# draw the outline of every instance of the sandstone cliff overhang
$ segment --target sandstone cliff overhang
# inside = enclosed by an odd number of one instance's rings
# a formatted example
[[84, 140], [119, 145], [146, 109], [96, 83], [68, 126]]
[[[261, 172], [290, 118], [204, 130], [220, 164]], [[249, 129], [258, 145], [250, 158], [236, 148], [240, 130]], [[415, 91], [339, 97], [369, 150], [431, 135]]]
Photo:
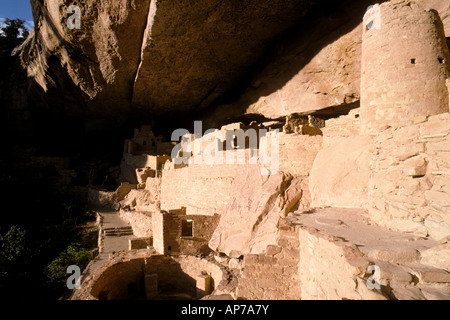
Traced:
[[135, 0], [131, 1], [88, 1], [77, 4], [81, 10], [81, 29], [68, 29], [67, 20], [71, 15], [66, 12], [72, 1], [31, 0], [36, 28], [21, 49], [22, 62], [27, 67], [29, 75], [46, 91], [52, 87], [63, 88], [65, 83], [71, 82], [78, 88], [88, 110], [69, 110], [73, 112], [92, 113], [108, 116], [112, 113], [128, 113], [133, 106], [148, 113], [188, 112], [211, 105], [216, 100], [240, 84], [273, 40], [300, 22], [322, 0], [228, 1], [205, 0], [192, 2], [178, 1]]

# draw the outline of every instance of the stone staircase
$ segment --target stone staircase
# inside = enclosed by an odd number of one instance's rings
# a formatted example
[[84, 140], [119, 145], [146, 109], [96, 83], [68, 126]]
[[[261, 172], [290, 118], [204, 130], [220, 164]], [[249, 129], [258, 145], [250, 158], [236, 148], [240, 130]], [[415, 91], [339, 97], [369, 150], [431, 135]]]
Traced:
[[131, 226], [125, 226], [121, 227], [116, 227], [106, 228], [103, 230], [105, 238], [106, 237], [113, 237], [133, 235], [133, 231]]

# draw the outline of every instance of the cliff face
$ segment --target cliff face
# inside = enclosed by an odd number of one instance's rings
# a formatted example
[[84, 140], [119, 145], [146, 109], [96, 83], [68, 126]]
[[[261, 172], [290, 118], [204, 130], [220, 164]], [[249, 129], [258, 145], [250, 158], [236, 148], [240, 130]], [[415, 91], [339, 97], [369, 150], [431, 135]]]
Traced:
[[[21, 56], [23, 62], [27, 67], [28, 73], [39, 85], [45, 92], [54, 88], [64, 88], [64, 82], [74, 83], [80, 97], [77, 105], [69, 104], [65, 106], [68, 113], [79, 115], [96, 114], [108, 117], [113, 113], [120, 116], [128, 112], [133, 84], [140, 61], [140, 56], [142, 41], [147, 21], [149, 1], [106, 1], [102, 2], [92, 1], [85, 2], [61, 1], [39, 1], [31, 0], [35, 24], [35, 29], [22, 47]], [[70, 5], [78, 5], [81, 10], [81, 29], [69, 29], [67, 25], [67, 19], [73, 15], [66, 11]]]
[[[90, 116], [115, 119], [121, 122], [131, 114], [137, 117], [181, 113], [208, 116], [211, 121], [251, 113], [258, 113], [268, 117], [277, 117], [296, 112], [302, 112], [349, 104], [359, 101], [361, 36], [362, 30], [361, 19], [367, 7], [378, 1], [366, 0], [355, 4], [347, 0], [328, 2], [324, 0], [266, 1], [197, 1], [193, 4], [183, 1], [119, 0], [74, 2], [65, 0], [53, 1], [31, 0], [36, 27], [21, 49], [20, 56], [29, 74], [45, 92], [53, 90], [66, 96], [54, 103], [67, 114], [85, 117]], [[449, 33], [449, 5], [441, 1], [419, 0], [424, 7], [438, 9]], [[69, 29], [66, 21], [73, 15], [67, 12], [69, 5], [78, 5], [81, 10], [81, 29]]]
[[[70, 80], [79, 89], [86, 106], [79, 105], [69, 108], [71, 113], [87, 113], [118, 117], [127, 115], [132, 107], [145, 113], [189, 112], [197, 108], [207, 106], [240, 83], [270, 41], [297, 23], [320, 0], [272, 1], [249, 1], [245, 4], [239, 1], [199, 1], [189, 4], [183, 1], [105, 1], [101, 2], [45, 1], [32, 0], [36, 29], [22, 48], [21, 56], [30, 76], [45, 90], [54, 87], [61, 87], [65, 79]], [[67, 14], [68, 5], [79, 5], [81, 12], [81, 29], [71, 29], [67, 28], [67, 19], [73, 14]]]

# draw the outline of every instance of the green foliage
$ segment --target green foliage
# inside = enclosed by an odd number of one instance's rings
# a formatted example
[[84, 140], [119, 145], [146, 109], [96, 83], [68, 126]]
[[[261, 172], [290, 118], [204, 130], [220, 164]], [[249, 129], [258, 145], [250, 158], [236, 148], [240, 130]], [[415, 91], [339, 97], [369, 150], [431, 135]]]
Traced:
[[14, 225], [9, 230], [3, 237], [0, 233], [0, 276], [4, 277], [9, 276], [14, 272], [19, 265], [25, 265], [28, 258], [30, 254], [29, 246], [27, 242], [27, 236], [26, 231], [21, 229]]
[[[68, 265], [77, 265], [82, 269], [93, 255], [80, 247], [94, 249], [96, 241], [91, 238], [85, 238], [82, 225], [88, 221], [95, 221], [95, 212], [89, 211], [85, 203], [79, 200], [69, 193], [64, 193], [55, 186], [48, 182], [48, 173], [41, 168], [16, 168], [8, 161], [2, 162], [0, 157], [0, 183], [10, 186], [1, 195], [1, 199], [4, 204], [3, 212], [12, 214], [4, 214], [0, 222], [0, 300], [8, 299], [25, 300], [29, 298], [28, 292], [22, 288], [32, 283], [34, 289], [40, 292], [38, 299], [58, 299], [66, 292], [65, 281], [69, 275], [65, 273]], [[59, 263], [54, 261], [48, 270], [50, 261], [60, 256], [61, 251], [59, 274], [57, 268]], [[23, 193], [17, 190], [34, 190], [27, 194], [27, 200], [23, 201]], [[80, 243], [82, 246], [74, 245], [68, 249], [71, 243]], [[83, 252], [88, 259], [83, 258]], [[52, 273], [51, 279], [47, 276]], [[56, 280], [59, 275], [60, 282]]]
[[56, 286], [62, 287], [66, 285], [66, 281], [69, 275], [66, 273], [67, 269], [70, 265], [75, 265], [79, 267], [82, 271], [93, 258], [93, 254], [89, 251], [81, 247], [80, 243], [73, 243], [64, 251], [60, 253], [59, 257], [54, 260], [47, 265], [46, 270], [46, 274], [52, 284]]

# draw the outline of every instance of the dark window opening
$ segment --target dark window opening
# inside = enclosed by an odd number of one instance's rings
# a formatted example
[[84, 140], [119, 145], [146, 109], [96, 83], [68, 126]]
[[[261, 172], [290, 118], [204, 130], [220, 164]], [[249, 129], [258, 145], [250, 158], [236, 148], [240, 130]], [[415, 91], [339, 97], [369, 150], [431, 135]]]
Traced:
[[146, 146], [147, 145], [147, 141], [143, 141], [143, 145]]
[[183, 220], [182, 223], [182, 236], [185, 237], [192, 237], [193, 235], [193, 221], [191, 220]]
[[411, 64], [415, 65], [416, 63], [416, 59], [414, 58], [412, 59], [411, 60]]
[[128, 298], [131, 299], [135, 299], [137, 294], [137, 283], [129, 283], [128, 286]]
[[369, 22], [366, 26], [366, 31], [371, 30], [373, 27], [374, 21], [373, 20]]
[[171, 251], [172, 248], [170, 247], [172, 246], [168, 246], [168, 251]]
[[438, 60], [440, 64], [443, 64], [445, 60], [444, 59], [444, 58], [439, 57]]

